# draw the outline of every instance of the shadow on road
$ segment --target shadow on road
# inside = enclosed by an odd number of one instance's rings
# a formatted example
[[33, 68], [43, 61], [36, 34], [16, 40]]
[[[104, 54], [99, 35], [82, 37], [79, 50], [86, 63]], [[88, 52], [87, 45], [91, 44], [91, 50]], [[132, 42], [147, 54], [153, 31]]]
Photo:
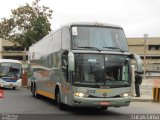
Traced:
[[12, 89], [14, 88], [4, 88], [0, 87], [0, 90], [10, 91], [8, 90], [19, 91], [21, 89], [17, 88], [14, 90]]
[[[30, 90], [29, 90], [25, 88], [17, 88], [15, 91], [11, 89], [7, 88], [5, 88], [4, 91], [6, 92], [6, 96], [1, 103], [2, 106], [0, 107], [4, 110], [1, 111], [7, 111], [11, 108], [8, 113], [12, 113], [14, 110], [14, 113], [16, 113], [15, 111], [21, 111], [17, 113], [30, 113], [28, 114], [18, 114], [20, 119], [21, 120], [28, 120], [32, 119], [37, 120], [49, 120], [53, 119], [58, 120], [103, 120], [101, 119], [108, 120], [121, 120], [130, 119], [130, 115], [121, 114], [121, 112], [117, 112], [112, 109], [113, 108], [108, 108], [108, 110], [102, 110], [98, 108], [76, 107], [67, 107], [66, 110], [59, 110], [57, 103], [53, 100], [42, 96], [40, 96], [40, 98], [36, 100], [36, 99], [32, 97]], [[51, 106], [47, 108], [44, 107], [47, 106]], [[16, 100], [18, 99], [19, 101]], [[40, 105], [43, 104], [42, 106]], [[7, 105], [7, 109], [6, 107]]]
[[59, 109], [57, 103], [54, 101], [45, 97], [41, 96], [40, 99], [41, 100], [46, 103], [56, 108], [57, 108], [57, 111], [58, 109], [60, 113], [61, 114], [52, 114], [51, 116], [57, 120], [62, 119], [60, 120], [64, 119], [63, 120], [65, 119], [70, 120], [126, 120], [130, 119], [130, 115], [127, 115], [123, 114], [110, 110], [110, 108], [107, 109], [109, 110], [102, 110], [98, 108], [79, 107], [67, 107], [64, 111], [60, 110]]
[[[67, 106], [65, 110], [62, 110], [69, 113], [73, 115], [87, 115], [87, 116], [89, 115], [93, 116], [102, 115], [121, 115], [121, 114], [110, 110], [110, 108], [106, 109], [108, 110], [103, 110], [99, 108], [95, 108], [83, 107], [71, 107]], [[50, 106], [54, 106], [58, 109], [59, 109], [58, 107], [58, 103], [57, 105], [56, 101], [54, 101], [51, 99], [41, 96], [40, 97], [39, 99], [46, 103], [52, 105]]]

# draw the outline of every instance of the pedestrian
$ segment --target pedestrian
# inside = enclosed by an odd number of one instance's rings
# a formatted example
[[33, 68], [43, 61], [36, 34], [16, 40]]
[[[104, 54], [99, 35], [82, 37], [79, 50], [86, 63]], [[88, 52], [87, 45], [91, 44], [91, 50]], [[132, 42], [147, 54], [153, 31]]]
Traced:
[[136, 96], [134, 97], [140, 97], [140, 85], [142, 82], [142, 78], [141, 74], [139, 74], [136, 70], [135, 75], [135, 88]]

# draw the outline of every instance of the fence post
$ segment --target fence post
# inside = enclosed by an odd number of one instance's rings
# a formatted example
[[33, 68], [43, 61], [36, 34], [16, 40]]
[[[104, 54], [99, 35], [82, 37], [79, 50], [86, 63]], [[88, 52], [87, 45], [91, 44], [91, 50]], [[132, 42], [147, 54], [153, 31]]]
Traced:
[[153, 87], [152, 91], [153, 89], [153, 101], [156, 102], [160, 102], [160, 80], [159, 79], [155, 79], [157, 80], [154, 80]]

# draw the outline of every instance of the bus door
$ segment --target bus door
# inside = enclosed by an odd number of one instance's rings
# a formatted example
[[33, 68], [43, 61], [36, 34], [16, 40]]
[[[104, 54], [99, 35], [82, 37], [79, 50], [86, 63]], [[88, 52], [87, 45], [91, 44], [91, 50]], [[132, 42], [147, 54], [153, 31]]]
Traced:
[[66, 50], [62, 55], [62, 60], [61, 65], [62, 63], [61, 67], [62, 65], [62, 76], [61, 80], [62, 78], [61, 85], [61, 99], [65, 101], [62, 101], [67, 104], [68, 103], [70, 99], [69, 99], [71, 96], [71, 78], [69, 74], [68, 67], [68, 53]]

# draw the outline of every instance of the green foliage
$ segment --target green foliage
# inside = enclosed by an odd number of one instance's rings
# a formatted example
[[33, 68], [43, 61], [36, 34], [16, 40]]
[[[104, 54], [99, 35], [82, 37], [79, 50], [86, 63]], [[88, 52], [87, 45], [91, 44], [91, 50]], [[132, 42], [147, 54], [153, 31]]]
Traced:
[[9, 19], [3, 18], [1, 19], [0, 24], [0, 38], [12, 40], [11, 41], [16, 43], [14, 44], [19, 44], [26, 48], [27, 48], [42, 38], [46, 35], [51, 31], [51, 27], [50, 29], [51, 24], [49, 23], [49, 19], [51, 19], [53, 11], [49, 8], [44, 6], [40, 6], [37, 4], [41, 1], [39, 0], [35, 0], [32, 4], [32, 5], [27, 4], [23, 6], [21, 6], [16, 9], [11, 10], [12, 12], [12, 14]]

